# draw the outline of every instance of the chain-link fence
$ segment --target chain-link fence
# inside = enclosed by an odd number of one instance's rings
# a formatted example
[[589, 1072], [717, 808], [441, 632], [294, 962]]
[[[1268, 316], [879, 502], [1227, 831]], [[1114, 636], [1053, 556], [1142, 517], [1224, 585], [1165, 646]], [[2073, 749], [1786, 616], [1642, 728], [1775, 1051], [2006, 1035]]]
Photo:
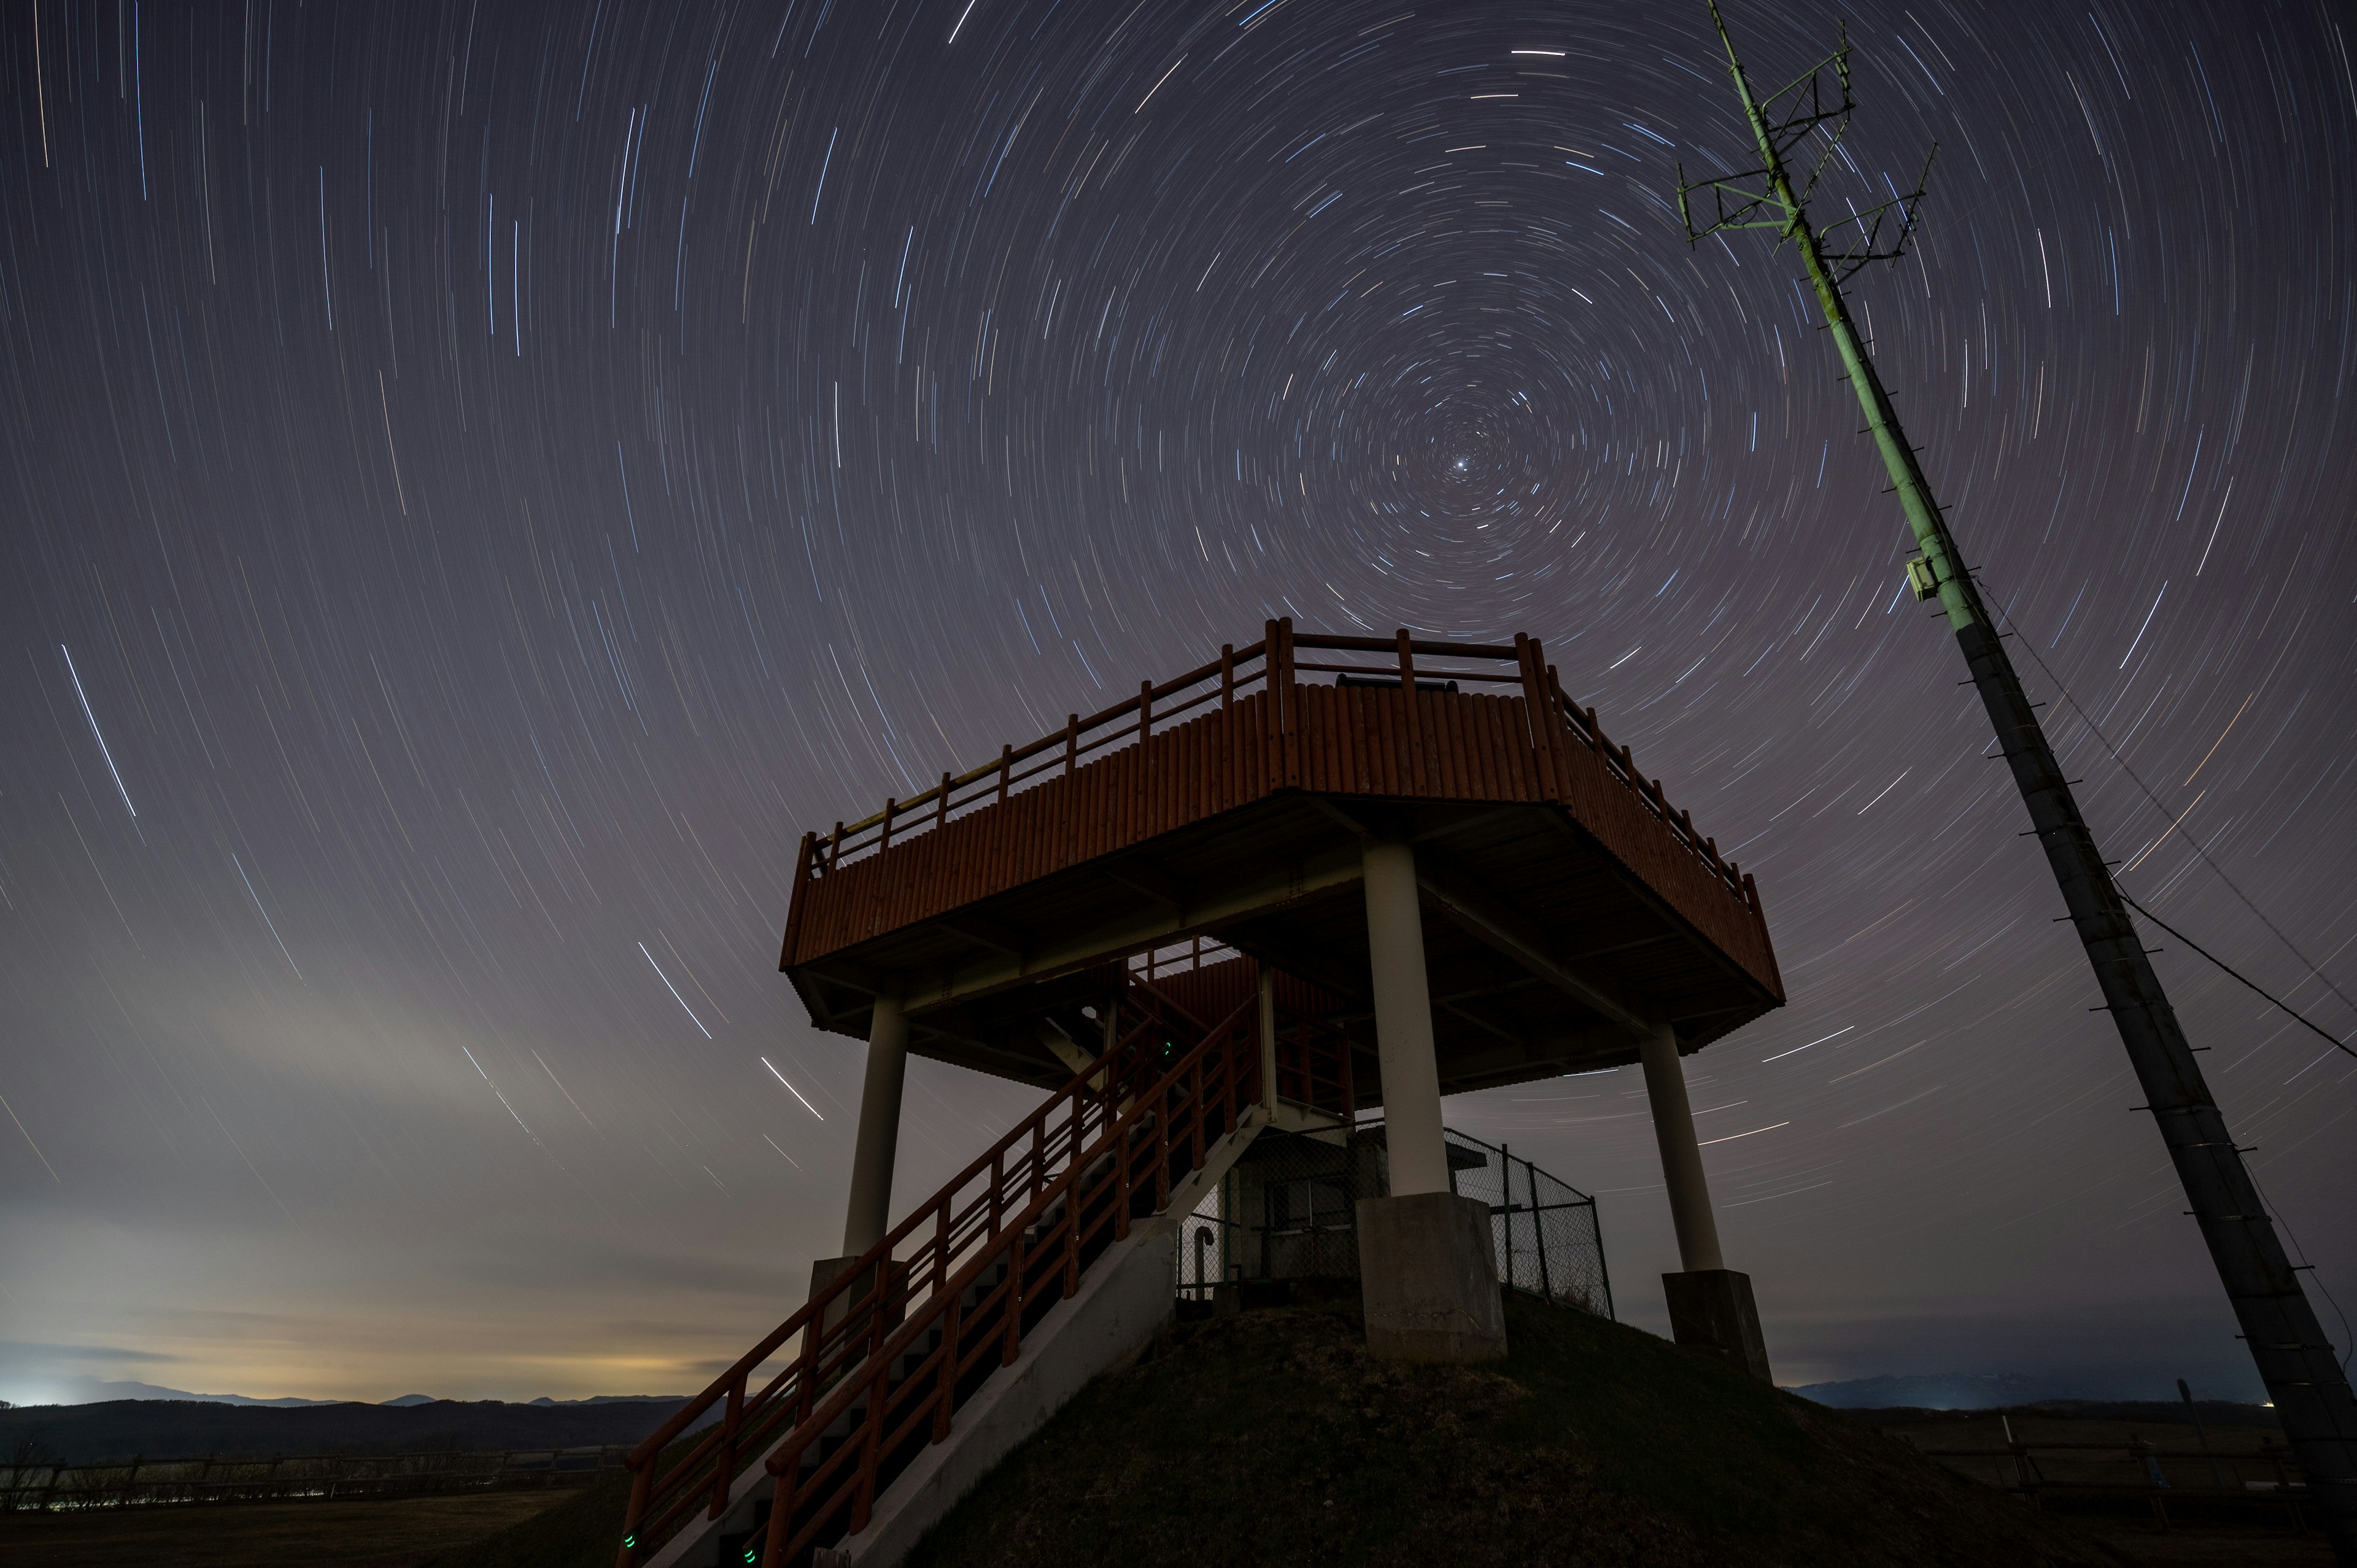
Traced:
[[[1263, 1132], [1181, 1229], [1178, 1270], [1180, 1297], [1207, 1302], [1222, 1283], [1242, 1290], [1285, 1282], [1356, 1280], [1359, 1271], [1355, 1216], [1357, 1200], [1389, 1195], [1388, 1155], [1382, 1122], [1308, 1133]], [[1535, 1296], [1611, 1318], [1613, 1308], [1595, 1200], [1507, 1150], [1451, 1130], [1446, 1132], [1451, 1189], [1488, 1204], [1500, 1283]]]

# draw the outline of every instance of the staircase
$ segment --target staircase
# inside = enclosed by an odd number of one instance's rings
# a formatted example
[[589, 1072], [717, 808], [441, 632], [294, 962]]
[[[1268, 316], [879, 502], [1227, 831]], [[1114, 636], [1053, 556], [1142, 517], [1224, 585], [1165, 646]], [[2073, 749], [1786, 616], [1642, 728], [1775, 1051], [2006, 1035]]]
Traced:
[[[946, 1508], [956, 1487], [942, 1459], [955, 1435], [1003, 1452], [1028, 1426], [1009, 1402], [1053, 1403], [1127, 1349], [1082, 1321], [1094, 1296], [1118, 1319], [1118, 1293], [1155, 1265], [1146, 1244], [1168, 1233], [1174, 1200], [1183, 1214], [1264, 1122], [1256, 1006], [1249, 1000], [1209, 1026], [1154, 985], [1132, 976], [1124, 990], [1115, 1043], [770, 1334], [629, 1455], [634, 1479], [617, 1568], [804, 1568], [823, 1550], [828, 1562], [873, 1561], [877, 1552], [837, 1548], [899, 1506], [892, 1484], [905, 1476]], [[680, 1438], [716, 1409], [719, 1422], [691, 1445]], [[1169, 1281], [1153, 1279], [1155, 1313], [1169, 1311]], [[1058, 1336], [1060, 1367], [1042, 1372], [1041, 1354]]]

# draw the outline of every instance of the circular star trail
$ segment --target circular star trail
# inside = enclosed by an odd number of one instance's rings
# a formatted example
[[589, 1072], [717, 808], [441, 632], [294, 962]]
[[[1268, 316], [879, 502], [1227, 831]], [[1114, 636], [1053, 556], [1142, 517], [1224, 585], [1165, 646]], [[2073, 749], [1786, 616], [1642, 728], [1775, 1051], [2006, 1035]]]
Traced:
[[[260, 1394], [681, 1392], [785, 1314], [838, 1230], [862, 1049], [810, 1029], [774, 969], [793, 843], [1291, 617], [1323, 630], [1544, 636], [1570, 689], [1760, 881], [1792, 1004], [1688, 1063], [1730, 1260], [1751, 1273], [1785, 1380], [1957, 1369], [2256, 1387], [2128, 1074], [1946, 631], [1900, 590], [1907, 538], [1792, 256], [1756, 232], [1686, 243], [1676, 180], [1747, 169], [1749, 140], [1703, 7], [1045, 3], [94, 6], [36, 0], [0, 21], [1, 542], [0, 1196], [13, 1399], [119, 1378]], [[1850, 18], [1860, 108], [1815, 195], [1821, 222], [1890, 199], [1940, 146], [1916, 243], [1854, 285], [1858, 318], [2128, 891], [2340, 1035], [2356, 1027], [2351, 504], [2357, 94], [2345, 16], [2323, 4], [2073, 7], [1870, 5]], [[2233, 1125], [2322, 1283], [2350, 1300], [2351, 1062], [2188, 953], [2158, 961]], [[1670, 1239], [1640, 1082], [1620, 1072], [1452, 1101], [1450, 1120], [1598, 1193], [1624, 1316], [1658, 1327]], [[899, 1200], [927, 1192], [1030, 1102], [1017, 1088], [924, 1065], [912, 1074]], [[1728, 16], [1757, 81], [1784, 81], [1835, 46], [1818, 9], [1770, 0]]]

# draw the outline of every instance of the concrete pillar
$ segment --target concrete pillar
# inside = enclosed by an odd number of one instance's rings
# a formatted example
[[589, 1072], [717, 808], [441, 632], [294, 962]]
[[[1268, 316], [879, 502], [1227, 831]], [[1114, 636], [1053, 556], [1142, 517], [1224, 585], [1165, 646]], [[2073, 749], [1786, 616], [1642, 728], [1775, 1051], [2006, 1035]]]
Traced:
[[1404, 843], [1372, 843], [1364, 847], [1362, 862], [1378, 1053], [1381, 1064], [1392, 1196], [1449, 1192], [1414, 851]]
[[1687, 1272], [1720, 1270], [1724, 1263], [1694, 1125], [1683, 1069], [1673, 1030], [1665, 1024], [1658, 1026], [1641, 1047], [1641, 1062], [1683, 1267]]
[[845, 1257], [856, 1258], [884, 1238], [888, 1228], [907, 1059], [908, 1025], [899, 998], [878, 995], [874, 1004], [843, 1247]]
[[1405, 843], [1375, 843], [1363, 849], [1362, 861], [1378, 1053], [1382, 1067], [1390, 1196], [1358, 1201], [1356, 1221], [1367, 1345], [1378, 1358], [1412, 1361], [1481, 1361], [1506, 1355], [1506, 1337], [1487, 1204], [1450, 1191], [1414, 854]]
[[1675, 1343], [1726, 1363], [1756, 1379], [1772, 1383], [1772, 1376], [1749, 1275], [1725, 1268], [1674, 1030], [1663, 1024], [1641, 1046], [1641, 1055], [1684, 1272], [1663, 1276]]

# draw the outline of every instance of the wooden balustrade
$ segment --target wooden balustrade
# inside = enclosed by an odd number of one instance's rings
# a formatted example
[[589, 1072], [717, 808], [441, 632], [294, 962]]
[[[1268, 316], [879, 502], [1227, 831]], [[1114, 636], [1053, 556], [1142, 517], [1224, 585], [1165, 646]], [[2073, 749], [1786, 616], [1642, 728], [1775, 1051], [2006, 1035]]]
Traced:
[[[1023, 746], [1002, 746], [998, 758], [961, 773], [943, 773], [936, 784], [909, 799], [888, 798], [882, 811], [804, 838], [797, 876], [810, 880], [951, 823], [968, 812], [1004, 803], [1029, 785], [1074, 773], [1093, 757], [1126, 744], [1142, 744], [1213, 704], [1229, 715], [1254, 690], [1277, 693], [1266, 714], [1280, 742], [1297, 736], [1297, 703], [1286, 695], [1306, 673], [1396, 681], [1415, 702], [1449, 699], [1454, 692], [1418, 692], [1418, 682], [1521, 687], [1528, 728], [1525, 741], [1536, 754], [1544, 798], [1559, 800], [1567, 784], [1569, 744], [1589, 752], [1668, 836], [1764, 925], [1755, 890], [1738, 868], [1693, 829], [1689, 814], [1669, 808], [1658, 780], [1641, 774], [1629, 749], [1607, 739], [1594, 710], [1571, 702], [1536, 640], [1518, 635], [1513, 644], [1465, 643], [1414, 639], [1404, 630], [1390, 639], [1297, 633], [1288, 618], [1271, 622], [1264, 639], [1243, 649], [1223, 646], [1219, 658], [1162, 682], [1142, 682], [1137, 694], [1091, 715], [1071, 714], [1063, 729]], [[1298, 782], [1293, 747], [1280, 744], [1269, 763], [1268, 789]], [[1301, 651], [1386, 656], [1387, 662], [1300, 660]], [[1419, 783], [1426, 788], [1421, 736], [1410, 736]], [[1494, 667], [1508, 661], [1518, 667], [1510, 674]]]
[[[712, 1520], [725, 1513], [731, 1488], [751, 1457], [778, 1447], [770, 1467], [780, 1487], [776, 1520], [810, 1516], [799, 1537], [774, 1521], [768, 1562], [799, 1552], [847, 1506], [858, 1530], [872, 1506], [877, 1462], [928, 1420], [936, 1442], [948, 1434], [957, 1380], [978, 1364], [979, 1350], [961, 1351], [962, 1293], [1002, 1259], [1010, 1271], [972, 1310], [1006, 1315], [1006, 1332], [995, 1346], [1008, 1363], [1019, 1351], [1024, 1305], [1050, 1286], [1033, 1277], [1039, 1258], [1056, 1263], [1063, 1294], [1077, 1287], [1082, 1249], [1106, 1227], [1125, 1237], [1141, 1127], [1152, 1124], [1157, 1206], [1168, 1205], [1171, 1133], [1182, 1133], [1193, 1161], [1257, 1099], [1259, 1055], [1245, 1007], [1200, 1035], [1200, 1044], [1166, 1068], [1160, 1048], [1170, 1033], [1196, 1034], [1203, 1026], [1141, 981], [1125, 987], [1124, 1013], [1139, 1015], [1114, 1045], [828, 1283], [629, 1455], [634, 1477], [619, 1568], [630, 1568], [703, 1507]], [[807, 1477], [798, 1475], [800, 1455], [864, 1394], [869, 1404], [860, 1440], [845, 1444]], [[935, 1326], [944, 1329], [942, 1343], [897, 1391], [884, 1387], [893, 1359]], [[1110, 1155], [1122, 1198], [1085, 1214], [1081, 1182]], [[673, 1465], [662, 1466], [662, 1452], [717, 1405], [723, 1420]], [[800, 1349], [758, 1390], [752, 1380], [798, 1335]]]

